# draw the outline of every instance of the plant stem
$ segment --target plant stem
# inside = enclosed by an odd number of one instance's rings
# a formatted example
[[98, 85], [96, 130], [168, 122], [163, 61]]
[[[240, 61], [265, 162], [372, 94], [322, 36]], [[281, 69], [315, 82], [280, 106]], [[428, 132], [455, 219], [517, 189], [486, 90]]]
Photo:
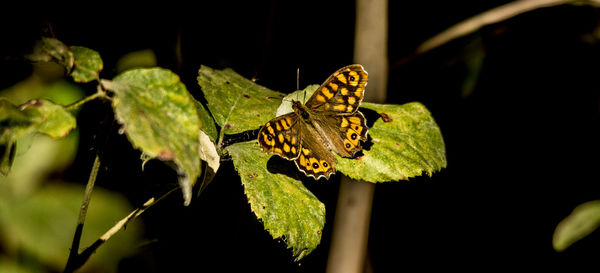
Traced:
[[66, 110], [73, 110], [77, 109], [82, 105], [92, 100], [96, 99], [100, 97], [106, 97], [106, 93], [105, 92], [101, 87], [102, 86], [98, 85], [98, 91], [92, 95], [89, 96], [82, 99], [67, 106], [65, 106]]
[[[156, 204], [163, 199], [175, 191], [179, 190], [179, 187], [175, 187], [164, 194], [158, 198], [153, 197], [149, 199], [140, 207], [135, 209], [125, 217], [119, 221], [92, 244], [80, 253], [76, 253], [70, 265], [69, 261], [63, 272], [72, 272], [84, 265], [85, 263], [97, 249], [119, 231], [125, 227], [128, 223], [139, 216], [149, 208]], [[72, 259], [70, 255], [69, 260], [70, 262]]]
[[[422, 54], [459, 37], [461, 37], [476, 31], [484, 26], [500, 22], [516, 16], [520, 14], [541, 8], [576, 2], [571, 0], [532, 0], [528, 1], [516, 1], [500, 6], [479, 14], [463, 21], [430, 38], [421, 44], [416, 50], [416, 54]], [[600, 5], [600, 1], [596, 0], [581, 1], [581, 3], [596, 6]]]
[[81, 239], [84, 224], [91, 197], [100, 165], [100, 160], [98, 154], [96, 154], [95, 158], [85, 190], [84, 195], [80, 209], [79, 215], [75, 232], [66, 267], [65, 268], [65, 272], [71, 272], [75, 269], [82, 265], [76, 265], [77, 263], [79, 254], [78, 251]]

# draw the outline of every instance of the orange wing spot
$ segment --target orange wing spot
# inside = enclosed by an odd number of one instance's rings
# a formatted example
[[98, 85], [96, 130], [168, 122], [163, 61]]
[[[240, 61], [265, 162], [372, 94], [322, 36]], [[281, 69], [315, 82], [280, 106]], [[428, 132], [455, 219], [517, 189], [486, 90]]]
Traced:
[[322, 95], [317, 95], [316, 98], [317, 101], [322, 102], [326, 102], [325, 96], [324, 98]]
[[297, 155], [297, 151], [295, 147], [293, 145], [291, 148], [291, 152], [295, 155]]
[[336, 78], [341, 82], [344, 84], [347, 84], [348, 83], [346, 78], [343, 74], [339, 74], [335, 76], [337, 77]]
[[355, 96], [360, 98], [360, 96], [361, 98], [363, 94], [363, 90], [362, 88], [358, 88], [354, 93]]
[[291, 140], [291, 144], [294, 145], [296, 144], [297, 140], [297, 138], [296, 137], [292, 137]]
[[334, 94], [327, 88], [326, 87], [322, 87], [321, 91], [324, 96], [328, 98], [326, 99], [330, 99], [332, 98]]
[[356, 101], [356, 97], [348, 97], [348, 98], [347, 100], [350, 105], [353, 105]]
[[301, 166], [307, 166], [307, 161], [304, 155], [301, 154], [299, 158], [299, 162]]
[[287, 153], [289, 153], [291, 149], [290, 150], [290, 146], [286, 143], [284, 143], [283, 150]]
[[282, 119], [281, 121], [280, 119], [281, 126], [286, 130], [290, 128], [290, 126], [288, 122], [287, 123], [287, 119]]
[[280, 143], [284, 143], [284, 138], [283, 134], [279, 134], [278, 137], [278, 139]]
[[344, 103], [344, 99], [342, 98], [340, 98], [336, 100], [340, 103]]
[[[316, 158], [312, 157], [313, 158], [309, 158], [310, 167], [312, 168], [315, 173], [318, 173], [322, 171], [321, 165], [320, 165], [318, 160]], [[315, 168], [315, 167], [315, 162], [317, 166], [317, 168]]]
[[340, 93], [345, 96], [346, 94], [347, 96], [349, 92], [347, 88], [343, 87], [340, 89]]
[[310, 154], [310, 150], [308, 149], [302, 148], [302, 153], [306, 156]]
[[343, 128], [348, 127], [349, 123], [347, 119], [342, 117], [342, 121], [340, 126]]
[[280, 126], [279, 122], [276, 122], [275, 125], [277, 129], [277, 131], [281, 131], [282, 129], [281, 124]]
[[283, 151], [279, 148], [274, 148], [274, 150], [273, 151], [278, 154], [283, 154]]
[[340, 111], [344, 111], [346, 110], [346, 106], [342, 104], [338, 104], [340, 105], [336, 105], [332, 108], [335, 110]]
[[348, 117], [348, 120], [351, 122], [349, 123], [356, 124], [361, 124], [361, 121], [359, 117], [355, 116], [350, 116], [352, 117]]
[[362, 132], [363, 128], [362, 126], [354, 125], [353, 124], [352, 129], [358, 133], [359, 134]]
[[269, 123], [269, 127], [268, 125], [267, 129], [271, 135], [274, 135], [274, 130], [270, 125]]
[[349, 105], [350, 106], [347, 106], [346, 112], [350, 113], [351, 112], [355, 109], [353, 107]]
[[332, 89], [330, 90], [337, 91], [338, 87], [338, 85], [334, 83], [329, 83], [329, 87]]

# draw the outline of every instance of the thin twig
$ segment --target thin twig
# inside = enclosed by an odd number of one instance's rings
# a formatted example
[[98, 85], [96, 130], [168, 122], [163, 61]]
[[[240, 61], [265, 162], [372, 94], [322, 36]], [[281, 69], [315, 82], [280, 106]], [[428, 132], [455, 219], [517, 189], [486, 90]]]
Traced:
[[[98, 153], [95, 158], [85, 190], [84, 195], [80, 209], [79, 215], [75, 232], [67, 263], [65, 267], [65, 272], [71, 272], [80, 266], [80, 265], [74, 268], [78, 255], [79, 257], [78, 251], [81, 239], [84, 224], [91, 197], [100, 165], [101, 164]], [[73, 270], [68, 270], [72, 268]]]
[[476, 31], [485, 26], [503, 21], [513, 17], [536, 9], [577, 2], [578, 3], [593, 5], [599, 5], [600, 1], [596, 0], [579, 1], [569, 0], [522, 0], [509, 3], [474, 16], [455, 25], [436, 35], [422, 43], [417, 49], [415, 53], [417, 55], [427, 52], [457, 38], [461, 37]]
[[152, 197], [142, 205], [142, 207], [135, 209], [125, 217], [119, 221], [92, 244], [81, 252], [82, 253], [77, 253], [70, 268], [68, 263], [64, 271], [65, 272], [73, 272], [84, 264], [98, 248], [111, 238], [115, 234], [122, 229], [131, 221], [139, 216], [148, 209], [172, 193], [178, 190], [179, 186], [170, 190], [158, 198]]
[[92, 100], [99, 98], [107, 98], [106, 93], [102, 88], [101, 85], [98, 85], [98, 91], [92, 95], [91, 95], [71, 104], [67, 106], [65, 106], [66, 110], [75, 110], [79, 108], [82, 105]]

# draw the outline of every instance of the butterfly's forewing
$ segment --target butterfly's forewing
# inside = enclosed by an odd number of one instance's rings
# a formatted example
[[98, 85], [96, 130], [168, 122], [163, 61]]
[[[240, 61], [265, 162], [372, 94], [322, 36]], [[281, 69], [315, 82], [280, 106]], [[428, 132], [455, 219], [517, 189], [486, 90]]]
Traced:
[[342, 68], [338, 70], [329, 77], [314, 93], [305, 104], [307, 108], [315, 112], [326, 112], [338, 114], [351, 114], [356, 112], [364, 96], [365, 87], [367, 83], [368, 75], [362, 66], [358, 64], [354, 64]]
[[268, 153], [275, 153], [286, 159], [291, 160], [298, 158], [300, 151], [301, 138], [300, 129], [300, 124], [295, 113], [290, 113], [285, 115], [275, 118], [266, 123], [260, 130], [258, 134], [258, 141], [262, 150]]

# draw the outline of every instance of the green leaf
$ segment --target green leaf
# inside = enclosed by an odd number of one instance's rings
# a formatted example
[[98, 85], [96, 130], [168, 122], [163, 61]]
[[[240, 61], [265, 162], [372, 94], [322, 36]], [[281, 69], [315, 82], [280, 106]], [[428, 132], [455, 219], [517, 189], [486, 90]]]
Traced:
[[225, 149], [231, 155], [234, 165], [240, 176], [247, 197], [250, 204], [251, 209], [262, 222], [273, 238], [283, 238], [298, 261], [316, 248], [320, 241], [325, 219], [325, 206], [309, 190], [305, 188], [302, 182], [282, 174], [271, 173], [267, 168], [267, 162], [271, 156], [261, 151], [256, 141], [232, 144]]
[[36, 132], [42, 133], [54, 138], [61, 138], [65, 136], [76, 127], [76, 121], [72, 114], [68, 112], [65, 108], [50, 101], [42, 99], [30, 101], [18, 107], [9, 102], [3, 98], [0, 98], [0, 145], [5, 147], [0, 164], [1, 167], [0, 172], [7, 174], [10, 167], [10, 153], [14, 147], [14, 143], [20, 138], [28, 134]]
[[402, 180], [421, 175], [424, 171], [430, 176], [434, 172], [446, 167], [445, 145], [439, 128], [429, 112], [422, 104], [415, 102], [402, 105], [384, 105], [364, 102], [362, 107], [376, 111], [382, 118], [376, 120], [373, 126], [369, 130], [369, 134], [372, 139], [373, 144], [370, 150], [363, 150], [364, 156], [357, 159], [340, 158], [337, 154], [338, 164], [337, 169], [352, 178], [372, 182], [380, 182]]
[[213, 142], [216, 142], [218, 135], [214, 120], [209, 113], [200, 102], [195, 100], [196, 109], [198, 113], [200, 119], [201, 125], [201, 130], [205, 132]]
[[77, 46], [71, 46], [70, 49], [73, 54], [74, 58], [74, 68], [71, 74], [75, 82], [79, 82], [84, 83], [89, 82], [93, 80], [99, 80], [99, 73], [103, 68], [103, 62], [98, 52], [85, 47]]
[[[32, 257], [52, 271], [58, 271], [63, 269], [66, 263], [74, 233], [82, 196], [84, 190], [83, 186], [54, 181], [53, 183], [47, 183], [45, 187], [24, 198], [0, 198], [0, 240], [5, 254], [15, 253], [15, 260], [24, 257]], [[119, 220], [126, 216], [132, 209], [127, 200], [121, 196], [99, 188], [95, 188], [86, 219], [81, 246], [86, 247], [90, 245]], [[108, 272], [115, 272], [118, 264], [124, 257], [131, 254], [139, 245], [142, 230], [138, 222], [128, 223], [127, 230], [116, 235], [99, 248], [86, 264], [81, 271]]]
[[39, 42], [38, 42], [34, 48], [34, 52], [26, 57], [33, 62], [47, 62], [54, 61], [64, 66], [69, 74], [74, 64], [74, 55], [65, 44], [58, 40], [53, 38], [43, 37]]
[[590, 234], [600, 226], [600, 200], [587, 202], [576, 207], [571, 214], [561, 221], [557, 226], [553, 235], [553, 239], [552, 241], [554, 249], [559, 252], [564, 250], [574, 243]]
[[199, 137], [200, 123], [195, 102], [177, 75], [168, 70], [160, 68], [152, 68], [150, 69], [135, 69], [127, 71], [115, 77], [112, 81], [102, 80], [102, 85], [115, 93], [112, 102], [116, 118], [123, 126], [123, 130], [132, 144], [148, 156], [165, 161], [171, 161], [175, 163], [177, 171], [180, 175], [180, 185], [184, 194], [185, 206], [191, 202], [191, 190], [200, 173], [200, 141]]
[[230, 134], [239, 133], [248, 130], [253, 130], [263, 125], [273, 117], [285, 94], [273, 91], [257, 84], [241, 76], [231, 69], [215, 70], [206, 66], [202, 66], [199, 71], [198, 82], [201, 87], [208, 104], [208, 108], [212, 114], [217, 124], [221, 127], [224, 134]]

